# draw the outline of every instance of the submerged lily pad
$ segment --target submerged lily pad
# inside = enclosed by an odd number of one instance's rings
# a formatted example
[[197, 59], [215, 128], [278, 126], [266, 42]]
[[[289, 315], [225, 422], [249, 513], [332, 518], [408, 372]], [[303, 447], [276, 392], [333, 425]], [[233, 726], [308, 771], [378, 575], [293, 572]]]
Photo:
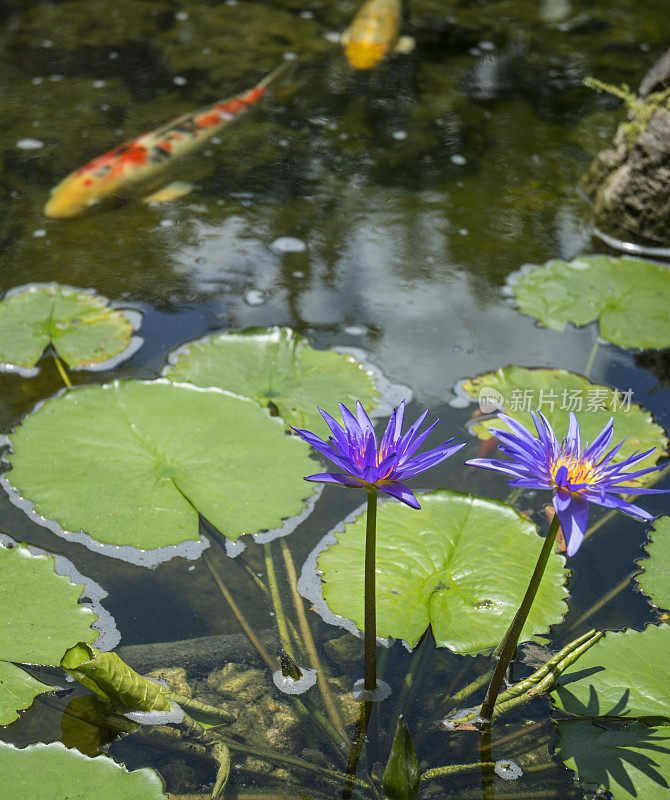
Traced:
[[637, 582], [645, 593], [649, 596], [653, 603], [663, 609], [670, 610], [670, 517], [664, 515], [654, 523], [654, 530], [651, 535], [651, 541], [645, 548], [649, 555], [648, 559], [641, 560], [637, 563], [645, 570], [642, 574], [637, 576]]
[[582, 326], [598, 319], [600, 332], [603, 338], [622, 347], [639, 348], [664, 348], [670, 346], [670, 317], [666, 301], [670, 293], [670, 272], [667, 267], [637, 258], [594, 255], [580, 257], [570, 262], [556, 260], [522, 273], [513, 286], [515, 296], [521, 311], [539, 320], [545, 327], [562, 330], [567, 322]]
[[[504, 412], [527, 427], [531, 431], [535, 430], [530, 413], [530, 409], [540, 409], [549, 420], [559, 439], [567, 433], [570, 410], [575, 413], [579, 421], [583, 442], [593, 441], [610, 419], [614, 417], [614, 443], [626, 440], [614, 461], [619, 461], [640, 450], [657, 449], [639, 467], [654, 465], [659, 458], [667, 453], [668, 441], [663, 429], [653, 421], [651, 414], [636, 403], [628, 403], [622, 392], [617, 393], [609, 387], [592, 383], [582, 376], [564, 370], [552, 369], [531, 369], [515, 366], [508, 366], [464, 381], [462, 388], [473, 399], [488, 396], [497, 399]], [[490, 428], [506, 428], [495, 416], [475, 419], [472, 430], [481, 440], [491, 438]], [[638, 480], [642, 484], [653, 477], [655, 472]]]
[[317, 429], [325, 425], [316, 405], [336, 414], [338, 401], [349, 405], [359, 399], [368, 410], [375, 406], [378, 396], [371, 378], [351, 356], [328, 350], [317, 350], [310, 346], [307, 339], [287, 328], [252, 329], [239, 333], [216, 334], [191, 343], [174, 353], [171, 364], [163, 373], [169, 380], [189, 382], [199, 386], [216, 386], [253, 399], [264, 408], [274, 407], [285, 422], [300, 428]]
[[54, 558], [46, 555], [34, 556], [22, 545], [8, 548], [0, 544], [0, 724], [7, 724], [18, 717], [17, 711], [30, 706], [35, 696], [53, 687], [44, 685], [10, 662], [47, 665], [58, 665], [66, 649], [79, 640], [90, 642], [99, 634], [90, 627], [97, 617], [91, 610], [77, 603], [84, 587], [70, 583], [69, 578], [54, 573]]
[[42, 800], [66, 798], [72, 800], [166, 800], [161, 779], [155, 771], [145, 768], [130, 772], [107, 756], [88, 757], [77, 750], [69, 749], [59, 742], [48, 744], [39, 743], [20, 749], [0, 741], [0, 773], [5, 787], [11, 788], [11, 794], [0, 794], [4, 798], [38, 798]]
[[99, 542], [149, 549], [198, 539], [199, 513], [233, 541], [243, 534], [280, 526], [283, 519], [301, 512], [304, 498], [317, 490], [304, 482], [302, 476], [315, 469], [306, 444], [286, 434], [283, 425], [250, 401], [216, 389], [203, 389], [162, 380], [153, 382], [129, 381], [73, 389], [45, 402], [9, 436], [13, 453], [6, 458], [13, 468], [8, 477], [24, 499], [34, 502], [36, 513], [56, 521], [65, 531], [85, 531]]
[[668, 778], [670, 774], [670, 728], [651, 728], [639, 723], [632, 723], [621, 729], [610, 730], [583, 720], [562, 720], [557, 723], [559, 731], [558, 754], [567, 766], [576, 771], [580, 781], [605, 787], [619, 800], [666, 800], [670, 789]]
[[51, 345], [69, 368], [84, 368], [94, 366], [119, 356], [130, 347], [134, 325], [122, 311], [112, 309], [107, 298], [67, 286], [56, 284], [33, 284], [14, 290], [0, 302], [0, 362], [7, 368], [33, 368], [46, 348]]
[[558, 681], [558, 688], [553, 692], [558, 706], [571, 713], [593, 716], [608, 716], [667, 718], [670, 724], [670, 698], [667, 690], [670, 685], [670, 625], [657, 626], [649, 624], [642, 633], [631, 629], [621, 632], [610, 632], [561, 675]]
[[[444, 490], [417, 495], [422, 506], [419, 511], [392, 501], [382, 502], [378, 508], [377, 531], [377, 634], [404, 639], [413, 647], [430, 624], [437, 644], [461, 653], [476, 653], [496, 646], [510, 623], [522, 599], [542, 545], [534, 525], [503, 503]], [[363, 601], [365, 538], [365, 513], [337, 534], [337, 543], [328, 547], [318, 558], [318, 568], [323, 572], [324, 598], [332, 612], [354, 621], [361, 630], [364, 624]], [[564, 580], [564, 558], [554, 553], [550, 557], [546, 572], [524, 630], [523, 638], [542, 632], [560, 621], [566, 610]]]

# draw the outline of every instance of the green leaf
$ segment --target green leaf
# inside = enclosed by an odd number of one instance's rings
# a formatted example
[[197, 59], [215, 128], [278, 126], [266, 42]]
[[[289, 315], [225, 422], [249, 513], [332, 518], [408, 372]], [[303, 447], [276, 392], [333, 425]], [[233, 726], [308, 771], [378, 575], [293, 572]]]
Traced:
[[289, 329], [276, 327], [268, 329], [252, 329], [236, 334], [226, 333], [209, 336], [190, 344], [176, 352], [176, 361], [163, 372], [169, 380], [189, 382], [199, 386], [216, 386], [253, 399], [263, 407], [274, 406], [286, 424], [311, 430], [323, 428], [325, 424], [316, 406], [333, 414], [337, 413], [337, 403], [353, 404], [357, 399], [369, 410], [376, 405], [378, 395], [371, 378], [352, 357], [329, 350], [316, 350], [310, 346], [308, 340]]
[[142, 676], [130, 667], [115, 653], [109, 652], [103, 653], [84, 643], [80, 642], [65, 653], [60, 663], [61, 667], [70, 675], [99, 696], [117, 706], [140, 711], [169, 711], [173, 707], [165, 695], [170, 691], [163, 686]]
[[47, 401], [9, 436], [13, 452], [7, 459], [12, 466], [11, 483], [45, 517], [52, 518], [67, 531], [84, 530], [99, 542], [149, 549], [198, 539], [199, 513], [230, 539], [281, 525], [282, 519], [300, 513], [304, 498], [316, 490], [304, 483], [303, 476], [315, 470], [306, 445], [299, 438], [286, 435], [283, 425], [251, 402], [217, 389], [206, 390], [164, 381], [128, 381], [73, 389]]
[[610, 632], [559, 677], [557, 689], [553, 693], [558, 707], [572, 713], [593, 716], [608, 716], [666, 718], [670, 721], [670, 697], [668, 690], [670, 683], [670, 625], [657, 626], [649, 624], [642, 633], [631, 629], [621, 632]]
[[66, 648], [79, 639], [92, 641], [99, 634], [90, 627], [97, 617], [91, 610], [77, 603], [84, 587], [70, 583], [69, 578], [54, 573], [54, 558], [46, 555], [34, 556], [22, 544], [9, 548], [0, 544], [0, 724], [7, 724], [17, 718], [17, 711], [30, 706], [35, 696], [54, 687], [42, 684], [20, 668], [8, 662], [14, 661], [30, 664], [57, 665]]
[[[444, 490], [418, 495], [422, 508], [418, 511], [393, 501], [382, 502], [378, 508], [376, 581], [377, 590], [377, 632], [379, 636], [391, 636], [405, 640], [413, 647], [430, 624], [437, 643], [460, 653], [474, 653], [496, 647], [520, 604], [542, 546], [534, 525], [503, 503]], [[317, 563], [323, 574], [324, 598], [332, 612], [354, 621], [362, 630], [365, 538], [365, 517], [364, 513], [337, 535], [337, 542], [319, 555]], [[562, 556], [553, 553], [524, 631], [526, 638], [559, 622], [566, 609]]]
[[576, 771], [580, 781], [604, 787], [613, 793], [616, 800], [667, 800], [669, 787], [668, 778], [670, 774], [670, 732], [668, 728], [650, 728], [640, 723], [632, 723], [619, 730], [608, 730], [587, 721], [565, 720], [557, 723], [559, 731], [558, 754], [565, 764]]
[[166, 800], [161, 779], [152, 769], [144, 768], [130, 772], [107, 756], [90, 758], [75, 750], [69, 750], [62, 743], [36, 744], [20, 749], [0, 741], [0, 773], [3, 779], [3, 784], [11, 793], [0, 793], [1, 798], [38, 798], [42, 800], [114, 800]]
[[43, 684], [20, 667], [9, 662], [0, 660], [0, 725], [7, 725], [19, 717], [18, 711], [30, 707], [35, 697], [40, 694], [59, 687]]
[[396, 729], [389, 758], [383, 775], [383, 788], [385, 800], [413, 800], [419, 792], [420, 777], [418, 761], [412, 738], [403, 715], [399, 715], [397, 722]]
[[538, 319], [546, 327], [562, 330], [567, 322], [582, 326], [598, 319], [601, 337], [622, 347], [639, 348], [665, 348], [670, 346], [670, 318], [667, 307], [667, 299], [670, 294], [670, 271], [664, 266], [636, 258], [595, 255], [580, 257], [570, 262], [556, 260], [522, 273], [513, 287], [520, 311]]
[[654, 524], [654, 531], [650, 536], [650, 542], [645, 548], [649, 555], [648, 559], [641, 560], [637, 563], [644, 569], [643, 573], [637, 576], [637, 581], [641, 588], [650, 598], [655, 605], [666, 610], [670, 610], [670, 517], [665, 516], [656, 520]]
[[[583, 442], [593, 441], [610, 419], [614, 417], [614, 444], [626, 439], [614, 461], [619, 461], [640, 450], [657, 449], [640, 464], [640, 468], [655, 464], [661, 456], [667, 454], [668, 440], [662, 427], [653, 421], [651, 414], [635, 403], [621, 406], [622, 393], [615, 398], [615, 392], [611, 388], [591, 382], [577, 374], [557, 369], [531, 369], [515, 366], [508, 366], [464, 381], [463, 390], [471, 397], [477, 399], [483, 393], [497, 391], [504, 411], [531, 431], [535, 431], [529, 409], [539, 408], [546, 416], [560, 439], [567, 433], [570, 409], [578, 416]], [[474, 421], [473, 432], [481, 439], [491, 438], [490, 428], [505, 428], [498, 418], [494, 417]], [[655, 472], [636, 481], [641, 484], [653, 477]]]
[[36, 364], [47, 346], [52, 345], [58, 354], [70, 368], [90, 367], [120, 355], [130, 346], [134, 326], [123, 312], [110, 308], [106, 298], [70, 287], [56, 284], [32, 284], [10, 295], [0, 302], [0, 362], [13, 367], [30, 368]]

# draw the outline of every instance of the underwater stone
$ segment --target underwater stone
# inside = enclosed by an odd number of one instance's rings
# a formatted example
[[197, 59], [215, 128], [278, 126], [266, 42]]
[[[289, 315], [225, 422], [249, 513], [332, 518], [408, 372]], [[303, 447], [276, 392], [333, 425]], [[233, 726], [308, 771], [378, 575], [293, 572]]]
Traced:
[[324, 649], [328, 658], [345, 672], [351, 669], [352, 664], [356, 663], [360, 659], [363, 648], [361, 640], [348, 634], [343, 635], [324, 643]]
[[211, 672], [206, 681], [207, 686], [225, 697], [243, 702], [251, 702], [256, 700], [268, 691], [268, 682], [264, 672], [255, 668], [239, 670], [236, 664], [230, 662], [220, 669]]
[[159, 682], [164, 682], [170, 690], [189, 698], [193, 696], [192, 689], [187, 679], [187, 674], [185, 669], [181, 667], [166, 667], [162, 668], [158, 668], [148, 673], [146, 677]]

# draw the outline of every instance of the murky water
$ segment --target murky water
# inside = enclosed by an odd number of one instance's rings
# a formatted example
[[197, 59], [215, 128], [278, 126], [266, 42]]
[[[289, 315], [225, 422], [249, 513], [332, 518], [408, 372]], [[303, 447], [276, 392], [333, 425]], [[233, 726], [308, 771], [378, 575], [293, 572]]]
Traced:
[[[457, 380], [512, 363], [584, 370], [597, 332], [594, 326], [558, 334], [517, 313], [500, 293], [506, 276], [524, 264], [603, 250], [589, 237], [589, 208], [575, 187], [594, 154], [609, 141], [622, 115], [617, 103], [582, 88], [583, 75], [635, 86], [666, 44], [666, 2], [535, 0], [447, 3], [425, 0], [407, 2], [403, 29], [418, 41], [413, 55], [394, 56], [370, 73], [353, 73], [334, 39], [356, 12], [354, 0], [175, 2], [171, 0], [72, 0], [56, 3], [5, 0], [0, 6], [2, 77], [0, 81], [0, 290], [33, 281], [57, 281], [94, 290], [142, 310], [144, 348], [105, 377], [156, 377], [170, 349], [212, 330], [287, 324], [321, 346], [355, 346], [392, 381], [410, 387], [413, 413], [428, 405], [441, 419], [441, 430], [462, 439], [470, 411], [448, 406]], [[67, 222], [46, 219], [41, 212], [49, 191], [64, 175], [110, 147], [179, 114], [248, 88], [289, 54], [295, 54], [295, 66], [271, 94], [182, 167], [182, 177], [196, 184], [192, 194], [162, 207], [137, 202]], [[203, 562], [177, 558], [153, 570], [102, 558], [33, 524], [3, 496], [0, 500], [0, 527], [16, 538], [65, 555], [110, 593], [103, 605], [114, 615], [125, 646], [239, 631]], [[476, 735], [448, 738], [431, 724], [446, 712], [441, 696], [471, 681], [486, 665], [437, 650], [429, 640], [414, 657], [396, 643], [383, 659], [384, 677], [395, 690], [372, 724], [379, 727], [378, 751], [368, 753], [368, 768], [385, 761], [405, 674], [420, 670], [406, 710], [425, 767], [478, 760]], [[570, 616], [551, 634], [553, 647], [592, 627], [642, 627], [651, 609], [632, 583], [582, 623], [582, 614], [631, 571], [645, 538], [643, 527], [622, 517], [606, 532], [592, 536], [572, 561]], [[581, 798], [582, 790], [552, 756], [553, 738], [545, 700], [537, 700], [526, 735], [520, 726], [503, 754], [531, 767], [522, 797]], [[668, 428], [668, 354], [652, 358], [600, 345], [590, 378], [627, 390]], [[160, 769], [175, 796], [201, 797], [212, 768], [129, 737], [114, 745], [111, 752], [130, 766], [150, 765]], [[7, 432], [38, 401], [62, 386], [50, 359], [44, 359], [36, 379], [0, 374], [0, 423]], [[313, 513], [287, 540], [298, 569], [321, 536], [360, 504], [350, 493], [326, 489]], [[320, 647], [343, 635], [344, 656], [325, 645], [326, 657], [344, 692], [361, 671], [362, 643], [310, 615]], [[245, 597], [247, 619], [258, 630], [273, 628], [271, 605], [240, 565], [213, 554], [233, 593]], [[442, 486], [504, 498], [502, 482], [445, 463], [420, 479], [418, 489]], [[284, 797], [261, 765], [233, 769], [229, 797]], [[59, 717], [37, 708], [1, 736], [22, 742], [59, 738]], [[421, 797], [481, 797], [481, 775], [466, 775], [422, 789]], [[306, 795], [337, 797], [342, 789], [300, 773]], [[221, 700], [207, 670], [193, 672], [194, 688]], [[263, 549], [252, 544], [243, 555], [253, 572], [264, 573]], [[539, 500], [524, 496], [520, 507], [540, 509]], [[664, 500], [651, 498], [646, 507], [659, 514]], [[474, 456], [478, 444], [470, 437], [465, 457]], [[282, 710], [265, 709], [262, 726]], [[87, 373], [75, 373], [75, 384], [93, 380]], [[276, 735], [290, 738], [291, 720]], [[514, 795], [513, 782], [499, 796]]]

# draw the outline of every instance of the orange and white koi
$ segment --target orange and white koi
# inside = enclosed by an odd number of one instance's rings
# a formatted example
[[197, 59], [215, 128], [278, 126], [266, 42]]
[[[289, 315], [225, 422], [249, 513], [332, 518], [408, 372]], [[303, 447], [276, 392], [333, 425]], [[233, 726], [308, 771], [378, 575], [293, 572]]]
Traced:
[[165, 190], [155, 191], [157, 180], [180, 158], [199, 148], [264, 95], [267, 86], [289, 67], [286, 61], [249, 90], [175, 119], [132, 140], [121, 144], [92, 160], [67, 176], [51, 190], [51, 194], [44, 208], [44, 215], [56, 219], [77, 217], [107, 200], [152, 190], [145, 200], [166, 200], [186, 193], [191, 189], [188, 184], [177, 182], [173, 193]]
[[392, 50], [405, 53], [413, 51], [415, 44], [411, 37], [399, 37], [401, 10], [401, 0], [367, 0], [355, 16], [350, 28], [342, 34], [341, 41], [345, 49], [345, 54], [351, 66], [360, 70], [370, 69], [378, 63]]

